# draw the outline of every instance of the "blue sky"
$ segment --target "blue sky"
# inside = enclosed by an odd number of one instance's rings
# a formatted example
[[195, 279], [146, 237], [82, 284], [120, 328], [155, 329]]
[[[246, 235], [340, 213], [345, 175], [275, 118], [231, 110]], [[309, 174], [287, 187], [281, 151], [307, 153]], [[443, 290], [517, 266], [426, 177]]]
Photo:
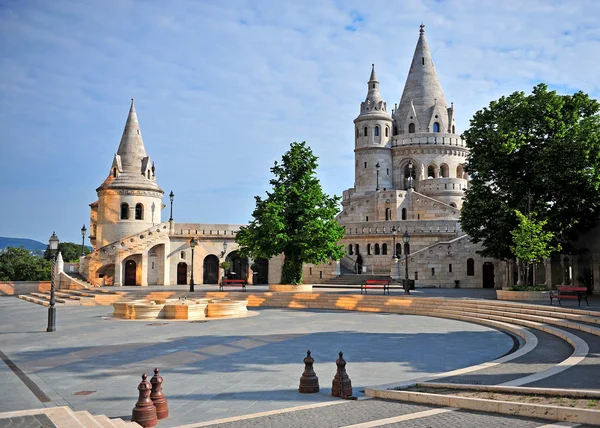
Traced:
[[353, 184], [353, 121], [366, 94], [371, 62], [375, 63], [382, 94], [390, 109], [400, 98], [422, 21], [426, 26], [426, 35], [448, 103], [454, 101], [459, 132], [465, 130], [473, 113], [498, 97], [519, 90], [528, 91], [540, 81], [564, 94], [581, 90], [600, 99], [600, 3], [596, 0], [504, 0], [302, 1], [280, 0], [243, 1], [41, 0], [0, 0], [0, 236], [31, 238], [46, 242], [54, 229], [61, 240], [79, 242], [81, 224], [89, 225], [89, 204], [97, 199], [95, 190], [106, 178], [123, 130], [131, 97], [135, 100], [147, 152], [156, 163], [157, 181], [166, 193], [175, 192], [174, 216], [177, 222], [248, 223], [254, 206], [254, 197], [268, 189], [269, 169], [294, 141], [307, 141], [320, 160], [318, 173], [325, 192], [338, 195]]

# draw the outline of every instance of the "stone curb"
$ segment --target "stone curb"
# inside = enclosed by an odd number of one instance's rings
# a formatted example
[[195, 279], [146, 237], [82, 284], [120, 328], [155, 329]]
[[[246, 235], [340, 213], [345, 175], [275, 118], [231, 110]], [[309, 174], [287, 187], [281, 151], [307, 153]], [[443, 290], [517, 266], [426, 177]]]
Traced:
[[485, 385], [463, 384], [440, 383], [429, 382], [425, 383], [416, 383], [415, 386], [419, 387], [442, 388], [460, 390], [473, 390], [491, 392], [501, 392], [525, 394], [536, 394], [552, 396], [562, 396], [578, 398], [600, 398], [600, 390], [588, 390], [580, 389], [574, 390], [570, 389], [548, 388], [519, 387], [496, 385]]
[[403, 391], [387, 390], [377, 390], [366, 387], [365, 392], [367, 396], [384, 399], [448, 407], [452, 407], [477, 411], [503, 414], [556, 421], [595, 425], [600, 427], [600, 411], [594, 410], [534, 404], [521, 403], [445, 395]]

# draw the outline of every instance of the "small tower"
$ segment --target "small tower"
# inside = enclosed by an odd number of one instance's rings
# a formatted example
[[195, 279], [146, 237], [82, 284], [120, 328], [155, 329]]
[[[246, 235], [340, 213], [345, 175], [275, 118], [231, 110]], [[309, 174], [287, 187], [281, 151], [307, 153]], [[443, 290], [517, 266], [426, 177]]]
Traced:
[[[361, 103], [359, 116], [354, 120], [355, 128], [355, 192], [365, 192], [392, 187], [392, 159], [390, 146], [392, 119], [386, 110], [386, 103], [382, 100], [379, 90], [379, 85], [373, 63], [368, 86], [368, 91], [365, 101]], [[379, 174], [377, 174], [377, 165], [379, 165]]]
[[161, 222], [161, 213], [163, 190], [156, 184], [155, 169], [153, 163], [146, 153], [133, 99], [117, 153], [115, 155], [107, 178], [97, 190], [98, 200], [91, 204], [91, 241], [95, 250], [121, 238], [147, 229], [153, 225]]
[[394, 183], [397, 189], [408, 189], [409, 161], [413, 164], [413, 176], [412, 187], [417, 191], [447, 204], [460, 208], [467, 184], [467, 180], [462, 168], [468, 151], [455, 129], [454, 105], [448, 107], [442, 87], [437, 75], [425, 36], [425, 26], [421, 24], [418, 40], [400, 102], [393, 111], [393, 130], [392, 143], [394, 164], [396, 168], [394, 172]]

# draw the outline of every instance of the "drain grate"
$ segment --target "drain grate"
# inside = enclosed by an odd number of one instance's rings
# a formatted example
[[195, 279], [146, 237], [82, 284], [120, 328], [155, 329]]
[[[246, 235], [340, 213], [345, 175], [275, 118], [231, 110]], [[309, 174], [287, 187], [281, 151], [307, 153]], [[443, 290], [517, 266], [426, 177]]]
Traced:
[[207, 320], [195, 320], [191, 321], [188, 322], [192, 323], [205, 323], [209, 321]]
[[85, 390], [83, 391], [79, 391], [72, 394], [73, 395], [82, 396], [86, 396], [94, 393], [97, 391], [93, 391]]
[[158, 322], [154, 323], [150, 323], [147, 325], [152, 326], [160, 326], [167, 325], [170, 323], [166, 322]]

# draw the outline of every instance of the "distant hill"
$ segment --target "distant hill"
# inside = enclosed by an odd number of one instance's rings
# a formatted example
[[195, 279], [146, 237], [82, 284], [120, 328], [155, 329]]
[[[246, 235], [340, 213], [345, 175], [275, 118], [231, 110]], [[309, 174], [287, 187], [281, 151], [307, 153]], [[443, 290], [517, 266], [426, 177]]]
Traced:
[[23, 246], [27, 250], [33, 251], [40, 250], [46, 250], [48, 243], [43, 243], [35, 240], [19, 238], [0, 237], [0, 249], [5, 249], [8, 247], [17, 247]]

